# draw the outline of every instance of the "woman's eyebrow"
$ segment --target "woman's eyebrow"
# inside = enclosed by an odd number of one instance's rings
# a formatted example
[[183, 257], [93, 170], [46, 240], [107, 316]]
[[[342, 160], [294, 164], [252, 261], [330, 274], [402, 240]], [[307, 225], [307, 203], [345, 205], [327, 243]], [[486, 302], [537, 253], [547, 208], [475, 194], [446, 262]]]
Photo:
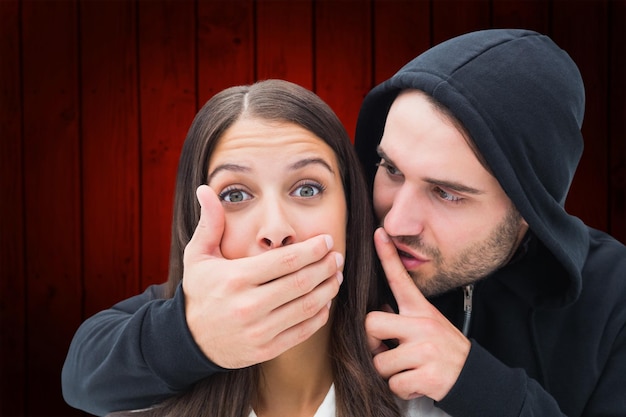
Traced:
[[209, 172], [207, 182], [210, 182], [213, 177], [217, 174], [222, 171], [241, 172], [249, 172], [252, 170], [248, 167], [232, 163], [224, 163], [226, 164], [221, 164], [216, 167], [213, 171]]
[[[207, 181], [208, 183], [219, 173], [223, 171], [237, 172], [242, 173], [248, 173], [252, 171], [249, 167], [241, 165], [234, 163], [225, 163], [219, 165], [208, 174]], [[330, 172], [334, 175], [334, 172], [330, 165], [322, 158], [305, 158], [294, 163], [288, 166], [288, 170], [294, 171], [313, 164], [318, 164], [326, 168]]]
[[318, 164], [324, 167], [334, 175], [334, 172], [330, 165], [322, 158], [305, 158], [294, 163], [289, 166], [289, 170], [296, 170], [312, 164]]

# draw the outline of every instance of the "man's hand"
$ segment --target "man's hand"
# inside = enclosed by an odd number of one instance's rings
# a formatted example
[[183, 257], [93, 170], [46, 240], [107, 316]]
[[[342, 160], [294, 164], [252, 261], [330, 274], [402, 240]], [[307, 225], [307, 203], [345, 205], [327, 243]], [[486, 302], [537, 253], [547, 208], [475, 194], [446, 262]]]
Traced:
[[[421, 396], [427, 396], [437, 401], [444, 398], [457, 380], [469, 353], [470, 343], [468, 339], [435, 308], [421, 293], [400, 261], [395, 247], [384, 230], [380, 227], [374, 234], [375, 245], [390, 286], [399, 307], [399, 314], [379, 311], [369, 313], [366, 319], [366, 328], [370, 349], [374, 354], [374, 365], [382, 376], [389, 379], [390, 389], [400, 398], [409, 399]], [[400, 343], [396, 348], [388, 349], [381, 341], [395, 338]]]
[[220, 243], [224, 229], [224, 217], [222, 205], [212, 189], [205, 185], [198, 187], [197, 196], [201, 206], [201, 216], [193, 236], [185, 249], [183, 287], [186, 303], [186, 316], [188, 325], [195, 340], [206, 356], [216, 364], [225, 368], [241, 368], [271, 359], [307, 339], [328, 321], [330, 301], [337, 295], [343, 277], [339, 270], [344, 258], [338, 253], [330, 251], [333, 245], [332, 238], [328, 235], [317, 236], [306, 241], [269, 251], [263, 254], [247, 258], [228, 260], [221, 256]]

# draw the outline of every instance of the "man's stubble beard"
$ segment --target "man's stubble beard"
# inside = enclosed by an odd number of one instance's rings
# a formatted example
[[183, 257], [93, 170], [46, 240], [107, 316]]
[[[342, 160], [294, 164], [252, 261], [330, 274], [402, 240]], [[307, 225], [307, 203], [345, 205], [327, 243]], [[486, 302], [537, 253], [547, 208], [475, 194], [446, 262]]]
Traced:
[[401, 236], [394, 239], [429, 256], [435, 268], [435, 274], [429, 278], [419, 271], [408, 271], [413, 280], [424, 295], [430, 297], [442, 294], [449, 291], [481, 280], [508, 263], [517, 249], [521, 240], [521, 232], [524, 222], [520, 214], [515, 208], [511, 208], [502, 221], [485, 240], [473, 243], [450, 260], [444, 259], [438, 248], [424, 245], [420, 236]]

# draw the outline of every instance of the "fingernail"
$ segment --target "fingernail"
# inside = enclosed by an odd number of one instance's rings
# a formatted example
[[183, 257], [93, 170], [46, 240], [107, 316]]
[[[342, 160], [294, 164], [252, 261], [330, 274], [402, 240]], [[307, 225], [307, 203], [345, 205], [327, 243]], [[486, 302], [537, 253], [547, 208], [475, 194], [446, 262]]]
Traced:
[[344, 277], [341, 271], [339, 271], [336, 273], [336, 277], [339, 283], [339, 285], [341, 285], [344, 279]]
[[380, 227], [381, 232], [379, 233], [382, 241], [386, 243], [390, 241], [389, 238], [388, 234], [386, 232], [383, 227]]
[[331, 236], [329, 235], [325, 235], [325, 239], [327, 247], [329, 250], [333, 247], [333, 240]]
[[343, 256], [339, 253], [336, 253], [335, 255], [336, 259], [336, 263], [337, 267], [341, 267], [343, 264], [344, 260]]

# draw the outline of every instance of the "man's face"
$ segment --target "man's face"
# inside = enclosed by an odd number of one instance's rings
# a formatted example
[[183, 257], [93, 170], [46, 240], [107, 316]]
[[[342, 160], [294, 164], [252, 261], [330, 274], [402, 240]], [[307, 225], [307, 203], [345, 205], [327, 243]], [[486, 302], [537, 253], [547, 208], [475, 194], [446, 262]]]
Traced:
[[432, 296], [477, 281], [503, 265], [511, 258], [527, 229], [527, 225], [493, 176], [482, 166], [463, 135], [451, 120], [429, 102], [422, 92], [412, 90], [400, 94], [389, 111], [385, 129], [379, 148], [381, 158], [374, 182], [374, 206], [377, 217], [394, 242], [404, 266], [425, 296]]

